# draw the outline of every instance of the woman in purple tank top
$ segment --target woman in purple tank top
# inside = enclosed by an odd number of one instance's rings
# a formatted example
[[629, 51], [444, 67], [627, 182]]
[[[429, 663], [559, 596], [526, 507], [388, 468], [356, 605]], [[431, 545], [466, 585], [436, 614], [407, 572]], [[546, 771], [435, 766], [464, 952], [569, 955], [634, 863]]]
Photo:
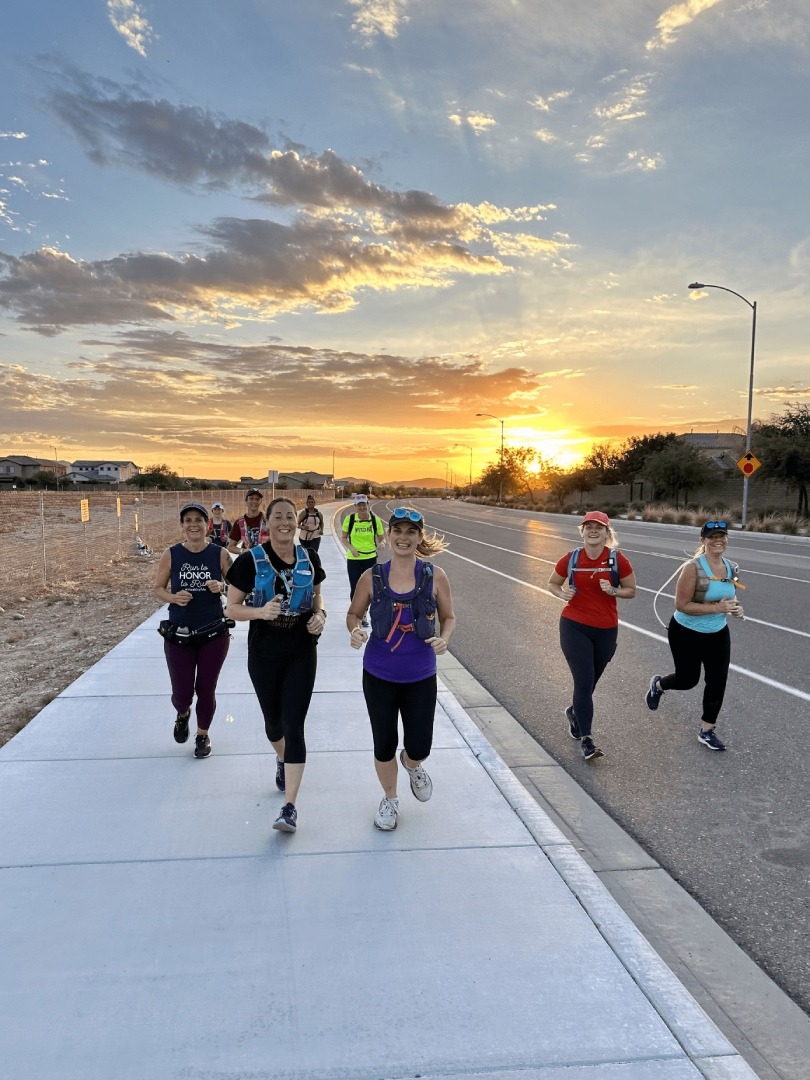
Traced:
[[[402, 717], [404, 747], [398, 758], [408, 774], [413, 795], [422, 803], [431, 799], [432, 783], [422, 764], [431, 751], [437, 690], [436, 656], [445, 653], [456, 624], [450, 587], [445, 571], [418, 557], [439, 554], [446, 546], [435, 533], [427, 534], [422, 514], [410, 508], [394, 509], [388, 523], [387, 540], [392, 559], [365, 571], [358, 581], [346, 619], [353, 649], [359, 649], [367, 642], [363, 660], [363, 689], [372, 729], [375, 767], [384, 795], [373, 821], [377, 828], [388, 832], [396, 828], [399, 811], [397, 750], [398, 742], [398, 718]], [[366, 633], [360, 624], [371, 606], [371, 634]]]

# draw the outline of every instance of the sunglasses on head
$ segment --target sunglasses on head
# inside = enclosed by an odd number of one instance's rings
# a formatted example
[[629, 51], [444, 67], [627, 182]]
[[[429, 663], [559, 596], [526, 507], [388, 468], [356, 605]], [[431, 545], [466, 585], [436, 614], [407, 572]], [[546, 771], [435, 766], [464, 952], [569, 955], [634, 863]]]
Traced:
[[719, 530], [727, 531], [728, 527], [726, 521], [716, 521], [704, 523], [703, 529], [706, 531]]
[[422, 517], [420, 513], [414, 510], [409, 510], [401, 507], [393, 510], [391, 518], [400, 521], [406, 519], [416, 524], [422, 524]]

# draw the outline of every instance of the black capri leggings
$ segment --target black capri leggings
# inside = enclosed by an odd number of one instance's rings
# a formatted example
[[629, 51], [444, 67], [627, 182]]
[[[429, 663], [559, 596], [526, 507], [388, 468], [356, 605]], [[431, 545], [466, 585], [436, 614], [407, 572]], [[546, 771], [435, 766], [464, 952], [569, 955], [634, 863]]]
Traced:
[[372, 729], [375, 760], [386, 763], [395, 757], [398, 741], [398, 715], [402, 716], [405, 752], [412, 761], [424, 761], [431, 752], [437, 692], [437, 680], [435, 675], [413, 683], [396, 683], [381, 679], [363, 670], [363, 689]]
[[572, 704], [580, 732], [583, 737], [591, 736], [593, 717], [593, 692], [603, 672], [615, 653], [617, 645], [618, 628], [597, 628], [561, 616], [560, 623], [560, 645], [572, 675], [574, 684]]
[[675, 672], [660, 679], [662, 690], [686, 690], [695, 687], [700, 680], [702, 665], [705, 675], [702, 721], [714, 726], [723, 703], [730, 661], [731, 640], [728, 625], [713, 633], [702, 633], [683, 626], [673, 617], [668, 625], [668, 638], [675, 666]]
[[267, 739], [272, 742], [285, 738], [285, 763], [302, 764], [306, 761], [304, 726], [313, 691], [317, 667], [317, 639], [305, 632], [293, 630], [258, 634], [248, 645], [248, 671], [262, 711]]

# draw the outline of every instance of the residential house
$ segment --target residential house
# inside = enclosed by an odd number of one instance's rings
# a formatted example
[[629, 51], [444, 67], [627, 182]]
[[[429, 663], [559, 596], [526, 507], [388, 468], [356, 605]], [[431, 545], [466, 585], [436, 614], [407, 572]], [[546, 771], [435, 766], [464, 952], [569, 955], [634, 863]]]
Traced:
[[122, 483], [139, 474], [140, 468], [131, 461], [111, 460], [77, 460], [72, 463], [71, 478], [74, 482], [85, 482], [91, 480], [106, 482], [111, 484]]
[[697, 450], [701, 456], [712, 462], [723, 476], [733, 475], [737, 462], [744, 452], [745, 444], [745, 436], [740, 433], [703, 433], [689, 432], [676, 437], [681, 441]]
[[13, 487], [21, 481], [28, 481], [40, 472], [50, 472], [60, 479], [68, 476], [70, 468], [69, 463], [56, 459], [51, 459], [21, 455], [7, 455], [0, 457], [0, 486], [4, 488]]

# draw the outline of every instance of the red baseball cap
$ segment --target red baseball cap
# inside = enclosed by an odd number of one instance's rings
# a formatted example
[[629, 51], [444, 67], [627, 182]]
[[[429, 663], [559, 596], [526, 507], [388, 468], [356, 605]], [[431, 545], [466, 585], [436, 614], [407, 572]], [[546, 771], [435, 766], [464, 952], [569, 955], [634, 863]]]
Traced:
[[584, 516], [581, 523], [595, 522], [607, 528], [610, 528], [610, 521], [607, 515], [600, 511], [589, 511]]

